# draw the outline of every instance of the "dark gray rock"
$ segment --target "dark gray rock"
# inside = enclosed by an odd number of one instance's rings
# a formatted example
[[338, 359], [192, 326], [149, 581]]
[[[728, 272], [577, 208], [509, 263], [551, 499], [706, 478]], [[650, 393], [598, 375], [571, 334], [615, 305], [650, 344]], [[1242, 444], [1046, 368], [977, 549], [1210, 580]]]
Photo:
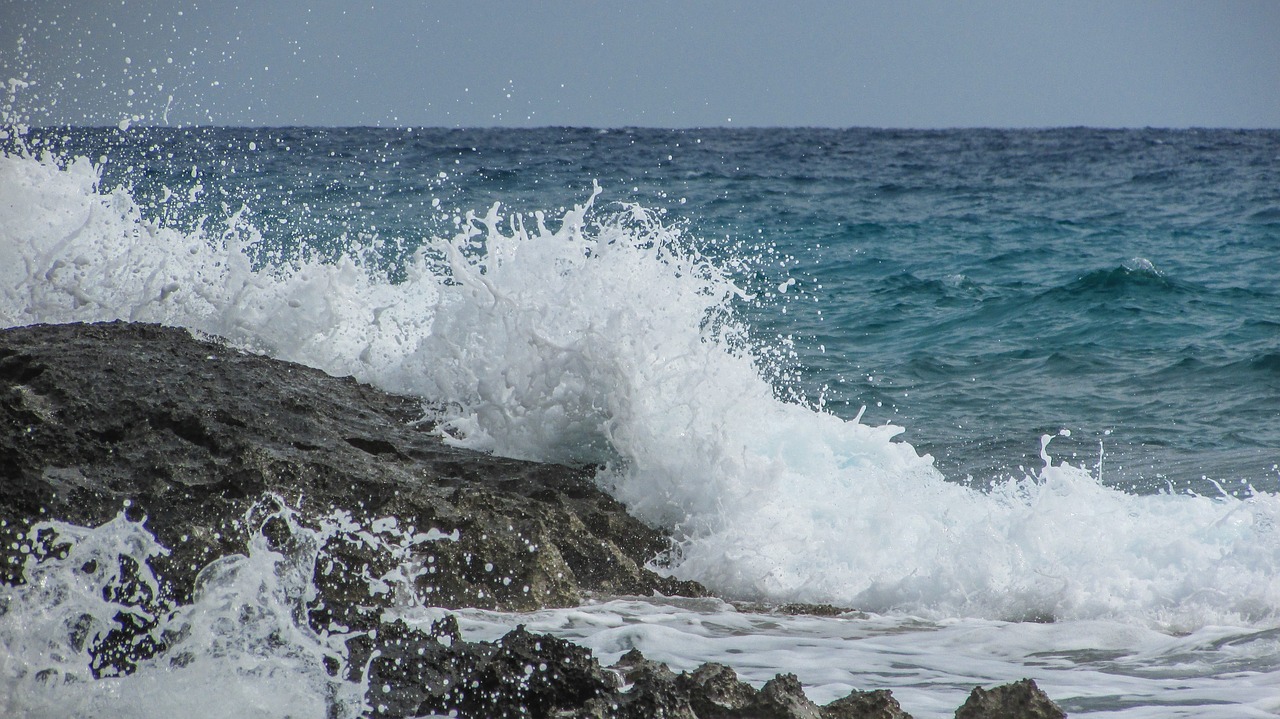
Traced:
[[1020, 681], [986, 690], [981, 687], [975, 687], [966, 702], [955, 713], [956, 719], [1062, 719], [1068, 715], [1039, 688], [1032, 679], [1024, 679]]
[[[512, 610], [574, 605], [590, 594], [706, 594], [700, 585], [663, 578], [643, 566], [669, 546], [665, 535], [628, 516], [622, 506], [594, 487], [591, 470], [517, 461], [449, 447], [420, 423], [421, 403], [301, 366], [245, 353], [178, 329], [132, 324], [28, 326], [0, 331], [0, 582], [19, 583], [27, 556], [62, 556], [66, 542], [47, 529], [34, 542], [27, 539], [34, 522], [54, 519], [94, 527], [125, 509], [171, 551], [148, 560], [161, 586], [153, 592], [134, 559], [124, 557], [109, 598], [145, 611], [127, 614], [89, 649], [96, 676], [123, 674], [165, 647], [155, 619], [190, 600], [197, 573], [217, 557], [245, 553], [255, 536], [289, 557], [305, 557], [321, 523], [344, 511], [361, 528], [388, 516], [410, 535], [435, 530], [457, 540], [423, 542], [396, 553], [368, 542], [362, 531], [330, 532], [323, 547], [313, 548], [317, 597], [302, 608], [313, 629], [351, 631], [349, 671], [362, 673], [370, 656], [371, 701], [398, 716], [420, 714], [419, 708], [472, 708], [476, 716], [504, 715], [472, 694], [441, 693], [437, 684], [449, 678], [489, 688], [487, 695], [528, 707], [546, 706], [553, 694], [575, 707], [616, 675], [599, 669], [585, 651], [546, 636], [527, 648], [523, 632], [493, 646], [439, 642], [439, 636], [381, 622], [382, 612], [407, 598], [392, 591], [371, 592], [371, 579], [388, 576], [404, 564], [420, 566], [407, 601]], [[499, 676], [518, 660], [553, 669], [505, 690]], [[386, 658], [409, 651], [430, 661], [391, 666]], [[580, 664], [588, 660], [598, 678], [563, 668], [570, 654]]]
[[[351, 380], [192, 338], [187, 331], [144, 324], [28, 326], [0, 332], [0, 516], [10, 534], [23, 531], [32, 519], [56, 518], [95, 526], [115, 515], [125, 504], [172, 553], [155, 561], [178, 602], [187, 601], [194, 573], [214, 557], [242, 551], [253, 527], [240, 520], [265, 494], [274, 493], [310, 518], [341, 507], [361, 522], [389, 516], [423, 531], [459, 532], [459, 540], [432, 545], [432, 571], [417, 578], [418, 589], [434, 606], [515, 609], [575, 605], [588, 593], [704, 595], [702, 587], [661, 577], [643, 566], [669, 546], [664, 535], [628, 516], [622, 506], [594, 487], [590, 470], [505, 459], [449, 447], [416, 422], [423, 412], [419, 401], [387, 394]], [[344, 566], [323, 586], [331, 607], [349, 606], [354, 595], [368, 595], [358, 569], [380, 577], [394, 559], [339, 540], [325, 552]], [[16, 582], [23, 557], [4, 543], [0, 580]]]
[[696, 669], [691, 673], [681, 677], [680, 687], [690, 695], [690, 703], [700, 719], [717, 719], [724, 717], [740, 716], [753, 707], [757, 699], [757, 691], [747, 684], [739, 680], [736, 674], [730, 667], [716, 663], [706, 663]]
[[853, 692], [843, 698], [833, 701], [823, 708], [824, 719], [911, 719], [911, 715], [904, 712], [890, 690], [872, 690], [874, 691]]
[[587, 715], [595, 717], [616, 717], [620, 719], [640, 719], [644, 717], [660, 717], [664, 719], [699, 719], [690, 704], [688, 695], [677, 685], [678, 676], [665, 665], [645, 659], [638, 650], [633, 649], [622, 657], [614, 667], [629, 685], [628, 691], [612, 697], [606, 706], [596, 705], [596, 708], [608, 708], [604, 712]]
[[820, 719], [822, 714], [819, 708], [807, 698], [797, 677], [793, 674], [780, 674], [764, 684], [759, 692], [753, 714], [764, 719]]
[[639, 651], [632, 649], [612, 667], [629, 684], [623, 691], [593, 699], [572, 716], [578, 719], [645, 719], [656, 717], [675, 719], [909, 719], [889, 691], [855, 692], [820, 708], [807, 698], [798, 679], [793, 674], [779, 674], [758, 690], [740, 680], [732, 669], [722, 664], [706, 663], [691, 672], [676, 674], [662, 664], [645, 659]]
[[374, 638], [362, 637], [357, 648], [362, 661], [372, 656], [368, 663], [370, 715], [376, 717], [413, 717], [454, 712], [460, 717], [544, 717], [574, 711], [598, 698], [614, 696], [619, 685], [617, 675], [601, 668], [588, 650], [552, 636], [530, 634], [521, 626], [494, 643], [463, 641], [451, 616], [433, 626], [429, 633], [417, 631], [400, 620], [380, 626]]

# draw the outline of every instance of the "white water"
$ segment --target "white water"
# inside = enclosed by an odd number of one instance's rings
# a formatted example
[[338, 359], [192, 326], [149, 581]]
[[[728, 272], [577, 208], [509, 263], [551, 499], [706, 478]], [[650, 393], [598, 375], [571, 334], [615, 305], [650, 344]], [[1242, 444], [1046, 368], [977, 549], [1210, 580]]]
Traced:
[[[255, 535], [248, 554], [223, 557], [206, 566], [198, 576], [192, 604], [175, 607], [163, 602], [151, 607], [142, 599], [158, 595], [158, 587], [149, 570], [141, 573], [143, 588], [114, 601], [104, 600], [104, 591], [128, 586], [119, 570], [124, 557], [140, 566], [150, 556], [167, 553], [139, 523], [121, 516], [93, 530], [58, 522], [38, 523], [31, 534], [50, 534], [70, 548], [65, 557], [29, 558], [26, 568], [27, 583], [0, 594], [0, 715], [18, 717], [163, 717], [326, 716], [331, 705], [339, 715], [356, 716], [363, 705], [364, 687], [333, 680], [324, 669], [323, 659], [346, 660], [342, 633], [319, 635], [293, 619], [310, 595], [316, 555], [324, 533], [307, 534], [321, 541], [288, 558], [269, 549], [262, 534]], [[90, 649], [115, 626], [118, 611], [158, 622], [151, 635], [166, 640], [169, 650], [141, 663], [134, 673], [94, 679], [90, 671]], [[330, 533], [341, 524], [330, 522]]]
[[[898, 429], [863, 425], [778, 399], [728, 308], [736, 290], [723, 270], [690, 251], [678, 233], [637, 207], [613, 215], [581, 206], [558, 221], [503, 219], [496, 208], [413, 259], [404, 282], [394, 285], [354, 260], [254, 270], [245, 250], [258, 235], [236, 220], [218, 231], [183, 233], [146, 222], [126, 191], [99, 192], [91, 163], [0, 157], [0, 324], [124, 319], [159, 322], [223, 336], [242, 346], [432, 400], [453, 442], [512, 456], [605, 464], [598, 479], [643, 519], [673, 528], [682, 541], [670, 570], [733, 597], [830, 602], [877, 612], [924, 646], [906, 676], [929, 676], [935, 662], [955, 681], [1011, 680], [1040, 671], [1039, 653], [1136, 645], [1136, 663], [1170, 673], [1183, 662], [1178, 648], [1234, 636], [1259, 657], [1237, 666], [1229, 649], [1201, 652], [1188, 661], [1207, 663], [1205, 688], [1192, 693], [1274, 711], [1263, 693], [1236, 698], [1253, 680], [1277, 680], [1277, 646], [1269, 630], [1280, 625], [1280, 497], [1263, 494], [1250, 497], [1134, 496], [1104, 487], [1083, 470], [1046, 460], [1037, 476], [997, 482], [988, 493], [949, 483], [907, 444], [891, 441]], [[831, 648], [820, 642], [808, 653], [780, 656], [757, 677], [819, 666]], [[1078, 670], [1064, 690], [1127, 694], [1143, 673], [1087, 691], [1092, 669]], [[699, 645], [676, 633], [665, 649], [680, 666], [699, 659], [677, 648]], [[964, 668], [965, 656], [1005, 656], [987, 673]], [[695, 610], [673, 620], [696, 637], [705, 622]], [[921, 717], [950, 699], [907, 709]], [[880, 663], [904, 649], [883, 644]], [[914, 683], [891, 673], [885, 687]], [[921, 634], [912, 616], [939, 628]], [[1052, 617], [1053, 625], [1006, 622]], [[839, 640], [842, 624], [831, 624], [824, 632]], [[732, 653], [708, 648], [703, 660]], [[119, 683], [148, 681], [146, 671]]]

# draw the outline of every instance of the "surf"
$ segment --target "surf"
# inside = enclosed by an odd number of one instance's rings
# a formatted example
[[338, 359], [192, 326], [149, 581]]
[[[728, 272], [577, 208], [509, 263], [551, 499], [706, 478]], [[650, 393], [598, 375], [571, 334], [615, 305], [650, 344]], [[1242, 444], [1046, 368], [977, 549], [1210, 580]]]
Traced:
[[8, 261], [0, 269], [0, 319], [6, 325], [119, 319], [167, 324], [226, 338], [238, 347], [306, 364], [418, 398], [449, 442], [512, 457], [598, 466], [597, 481], [643, 520], [670, 529], [676, 542], [661, 569], [734, 598], [834, 603], [879, 612], [1017, 620], [1114, 620], [1182, 632], [1222, 622], [1256, 627], [1274, 621], [1280, 608], [1280, 499], [1266, 492], [1136, 495], [1106, 487], [1092, 471], [1053, 459], [1050, 437], [1043, 441], [1040, 467], [974, 489], [949, 479], [900, 437], [901, 427], [838, 418], [778, 383], [787, 354], [755, 338], [739, 307], [758, 299], [738, 279], [751, 256], [712, 257], [679, 225], [640, 205], [606, 202], [600, 188], [563, 213], [506, 213], [500, 204], [455, 215], [456, 233], [429, 237], [392, 272], [361, 254], [345, 254], [332, 261], [276, 253], [242, 211], [186, 229], [149, 218], [128, 187], [102, 188], [100, 168], [87, 159], [8, 155], [0, 159], [1, 236]]

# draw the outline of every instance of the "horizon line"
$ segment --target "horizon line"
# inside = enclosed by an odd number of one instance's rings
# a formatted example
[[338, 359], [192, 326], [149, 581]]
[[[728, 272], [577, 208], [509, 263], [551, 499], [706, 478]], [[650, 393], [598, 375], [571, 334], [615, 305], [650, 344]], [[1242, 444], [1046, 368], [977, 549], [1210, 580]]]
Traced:
[[475, 131], [511, 131], [566, 130], [607, 132], [614, 131], [653, 131], [676, 132], [703, 131], [794, 130], [864, 131], [937, 132], [967, 131], [1036, 132], [1070, 130], [1111, 131], [1229, 131], [1252, 132], [1280, 131], [1280, 126], [1251, 126], [1181, 125], [1045, 125], [1009, 126], [987, 125], [928, 126], [816, 125], [706, 125], [676, 126], [624, 125], [574, 125], [558, 124], [536, 125], [487, 125], [457, 126], [422, 124], [387, 125], [381, 124], [234, 124], [199, 123], [185, 124], [153, 124], [133, 122], [122, 128], [119, 124], [104, 123], [98, 124], [55, 123], [27, 125], [27, 130], [86, 129], [116, 130], [122, 132], [134, 130], [240, 129], [251, 130], [296, 129], [413, 131], [418, 130]]

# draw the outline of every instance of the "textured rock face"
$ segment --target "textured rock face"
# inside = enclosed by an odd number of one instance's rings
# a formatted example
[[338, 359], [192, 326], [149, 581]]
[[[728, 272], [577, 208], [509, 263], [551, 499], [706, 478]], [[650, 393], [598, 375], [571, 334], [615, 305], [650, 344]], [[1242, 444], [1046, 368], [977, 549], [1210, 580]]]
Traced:
[[470, 643], [462, 641], [451, 618], [433, 626], [429, 638], [399, 622], [381, 628], [380, 653], [370, 664], [370, 702], [373, 716], [415, 717], [454, 712], [463, 717], [545, 717], [572, 710], [600, 697], [612, 696], [619, 689], [616, 674], [603, 670], [586, 649], [550, 636], [534, 635], [519, 627], [494, 643]]
[[[594, 486], [589, 470], [503, 459], [448, 447], [418, 423], [420, 404], [307, 368], [243, 353], [171, 328], [116, 323], [0, 329], [0, 583], [18, 584], [29, 557], [67, 557], [66, 540], [49, 531], [31, 537], [31, 526], [52, 519], [87, 526], [140, 521], [169, 552], [150, 552], [140, 561], [121, 556], [110, 600], [138, 608], [89, 648], [94, 676], [128, 673], [142, 660], [166, 651], [155, 618], [191, 601], [199, 570], [258, 545], [301, 566], [318, 592], [301, 600], [296, 613], [318, 634], [336, 628], [346, 639], [346, 663], [325, 667], [369, 686], [366, 702], [370, 716], [569, 717], [732, 719], [907, 719], [889, 691], [855, 692], [822, 708], [808, 700], [795, 676], [782, 674], [758, 690], [739, 680], [731, 668], [713, 663], [679, 675], [633, 651], [606, 669], [586, 650], [563, 640], [518, 629], [494, 643], [463, 641], [451, 616], [424, 630], [387, 617], [385, 611], [403, 602], [519, 610], [576, 604], [589, 593], [704, 596], [701, 585], [663, 578], [644, 566], [669, 546], [665, 535], [638, 522]], [[962, 717], [1061, 716], [1018, 712], [1041, 703], [1018, 684], [972, 696]], [[798, 605], [780, 609], [821, 615], [839, 612], [833, 607]], [[85, 577], [106, 572], [99, 561], [75, 561]], [[138, 561], [149, 563], [159, 585], [148, 584]]]
[[980, 687], [975, 687], [965, 704], [956, 711], [956, 719], [1063, 719], [1068, 715], [1037, 687], [1035, 682], [1029, 678], [1017, 682], [987, 690]]
[[[305, 606], [307, 622], [317, 631], [368, 632], [350, 642], [349, 664], [358, 675], [371, 656], [391, 656], [396, 642], [442, 659], [434, 637], [403, 627], [382, 627], [382, 613], [398, 602], [520, 610], [577, 604], [587, 593], [704, 595], [702, 586], [663, 578], [643, 566], [667, 547], [666, 537], [627, 515], [622, 506], [595, 488], [589, 470], [504, 459], [449, 447], [414, 421], [422, 414], [419, 403], [301, 366], [269, 359], [193, 338], [184, 330], [142, 324], [36, 326], [0, 331], [0, 582], [19, 583], [28, 553], [51, 556], [65, 550], [56, 536], [30, 542], [28, 530], [37, 521], [58, 520], [96, 527], [124, 510], [171, 551], [150, 557], [159, 591], [138, 580], [136, 562], [121, 561], [120, 591], [145, 616], [157, 617], [190, 601], [197, 573], [218, 557], [247, 553], [251, 542], [265, 539], [270, 549], [316, 562], [313, 583], [320, 593]], [[131, 672], [138, 662], [162, 650], [153, 622], [128, 619], [93, 646], [93, 672], [101, 676]], [[465, 675], [497, 671], [474, 644]], [[415, 716], [419, 707], [385, 696], [377, 702]], [[538, 695], [505, 695], [509, 701], [536, 701]], [[384, 671], [381, 659], [371, 664], [371, 676]], [[409, 591], [388, 586], [396, 575]], [[318, 535], [324, 546], [307, 549]]]
[[[266, 493], [274, 493], [307, 516], [341, 508], [360, 522], [391, 516], [421, 532], [457, 533], [457, 541], [433, 543], [430, 570], [417, 578], [417, 589], [436, 606], [512, 609], [576, 605], [586, 593], [702, 595], [701, 586], [660, 577], [643, 566], [667, 547], [665, 536], [628, 516], [620, 505], [594, 487], [589, 471], [499, 458], [453, 448], [413, 423], [421, 414], [419, 403], [308, 368], [244, 353], [212, 342], [198, 341], [179, 328], [119, 324], [36, 326], [0, 331], [0, 512], [12, 529], [37, 516], [95, 525], [113, 517], [128, 500], [130, 515], [146, 515], [148, 529], [173, 553], [156, 561], [180, 601], [186, 601], [193, 572], [216, 556], [242, 551], [249, 528], [239, 519]], [[337, 542], [328, 554], [346, 560], [347, 574], [384, 574], [393, 559]], [[13, 582], [22, 557], [9, 555], [0, 566], [1, 577]], [[338, 598], [345, 592], [368, 590], [333, 580], [326, 588]]]
[[758, 690], [739, 680], [732, 669], [722, 664], [706, 663], [691, 672], [676, 674], [662, 664], [646, 660], [638, 650], [631, 650], [612, 667], [630, 685], [625, 692], [606, 694], [589, 702], [575, 717], [635, 719], [662, 717], [675, 719], [910, 719], [887, 690], [868, 692], [854, 692], [825, 706], [818, 706], [807, 698], [798, 679], [792, 674], [779, 674]]
[[987, 690], [981, 687], [975, 687], [968, 700], [956, 712], [956, 719], [1065, 719], [1066, 713], [1043, 693], [1032, 679], [1031, 678]]

